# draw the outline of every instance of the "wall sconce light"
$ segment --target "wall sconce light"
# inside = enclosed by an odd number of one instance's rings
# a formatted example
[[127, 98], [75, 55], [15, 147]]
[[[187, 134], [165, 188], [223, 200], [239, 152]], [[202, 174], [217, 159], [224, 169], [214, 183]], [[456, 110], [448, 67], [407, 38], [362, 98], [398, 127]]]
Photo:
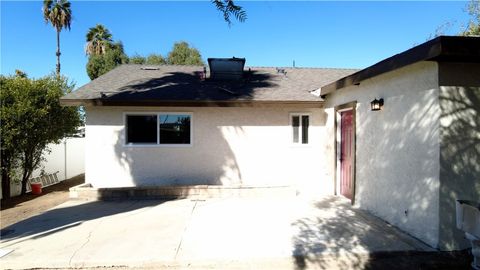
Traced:
[[384, 99], [382, 98], [381, 97], [378, 101], [376, 98], [372, 101], [371, 102], [371, 111], [378, 111], [382, 109], [384, 104]]

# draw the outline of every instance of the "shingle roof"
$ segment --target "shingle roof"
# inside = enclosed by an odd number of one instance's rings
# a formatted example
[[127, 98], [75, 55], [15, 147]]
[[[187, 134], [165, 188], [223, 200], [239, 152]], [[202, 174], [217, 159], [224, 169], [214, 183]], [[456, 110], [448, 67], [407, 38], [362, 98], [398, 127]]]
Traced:
[[203, 66], [180, 66], [174, 65], [146, 66], [129, 64], [120, 66], [61, 98], [61, 102], [66, 105], [74, 105], [91, 103], [99, 105], [133, 105], [141, 103], [170, 102], [190, 102], [269, 101], [300, 102], [317, 101], [322, 100], [309, 92], [358, 71], [351, 69], [311, 68], [282, 68], [282, 70], [272, 67], [251, 67], [250, 72], [246, 71], [243, 81], [220, 81], [202, 80]]

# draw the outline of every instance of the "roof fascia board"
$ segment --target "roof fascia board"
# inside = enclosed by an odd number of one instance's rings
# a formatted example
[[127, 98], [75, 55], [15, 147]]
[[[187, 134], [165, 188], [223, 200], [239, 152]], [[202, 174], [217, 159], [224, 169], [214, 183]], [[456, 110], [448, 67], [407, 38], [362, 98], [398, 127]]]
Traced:
[[441, 36], [381, 61], [371, 66], [322, 87], [321, 90], [321, 96], [324, 96], [336, 90], [353, 85], [358, 85], [362, 81], [387, 72], [392, 71], [411, 64], [422, 61], [450, 61], [473, 62], [480, 62], [480, 37], [475, 37]]
[[321, 87], [321, 96], [328, 94], [338, 89], [344, 88], [351, 85], [357, 85], [362, 81], [399, 68], [424, 60], [436, 57], [442, 53], [442, 47], [440, 42], [440, 37], [427, 42], [383, 60], [371, 66], [336, 81]]
[[175, 107], [270, 107], [282, 105], [283, 106], [292, 106], [310, 108], [322, 108], [324, 105], [324, 101], [318, 100], [320, 101], [173, 101], [145, 100], [131, 101], [111, 100], [111, 101], [99, 99], [70, 100], [62, 99], [61, 98], [60, 103], [65, 106], [142, 106], [152, 106]]

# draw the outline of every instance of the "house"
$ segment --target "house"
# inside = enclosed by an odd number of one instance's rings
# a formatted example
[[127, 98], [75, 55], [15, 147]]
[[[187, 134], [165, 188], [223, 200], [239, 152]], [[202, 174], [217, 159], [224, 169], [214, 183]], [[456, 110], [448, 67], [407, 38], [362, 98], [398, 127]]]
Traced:
[[261, 187], [292, 186], [300, 196], [314, 197], [329, 194], [339, 194], [351, 199], [352, 203], [371, 212], [434, 247], [444, 250], [454, 250], [468, 247], [462, 233], [455, 228], [455, 199], [480, 200], [480, 126], [479, 122], [480, 100], [480, 38], [441, 36], [361, 70], [305, 68], [244, 68], [245, 59], [209, 59], [209, 68], [190, 66], [156, 66], [122, 65], [62, 98], [61, 102], [66, 105], [84, 105], [86, 109], [86, 181], [97, 187], [147, 186], [156, 185], [211, 185]]
[[97, 187], [113, 187], [167, 185], [211, 185], [265, 187], [295, 186], [299, 193], [332, 194], [334, 182], [330, 181], [326, 185], [319, 179], [325, 179], [326, 167], [325, 143], [328, 139], [323, 128], [326, 121], [322, 99], [311, 93], [321, 86], [350, 74], [356, 70], [341, 69], [265, 68], [249, 68], [243, 72], [245, 60], [236, 58], [209, 62], [223, 62], [235, 66], [240, 62], [240, 75], [236, 70], [226, 72], [211, 70], [207, 79], [203, 66], [159, 66], [123, 65], [102, 76], [62, 98], [64, 104], [76, 105], [83, 104], [86, 109], [86, 181]]

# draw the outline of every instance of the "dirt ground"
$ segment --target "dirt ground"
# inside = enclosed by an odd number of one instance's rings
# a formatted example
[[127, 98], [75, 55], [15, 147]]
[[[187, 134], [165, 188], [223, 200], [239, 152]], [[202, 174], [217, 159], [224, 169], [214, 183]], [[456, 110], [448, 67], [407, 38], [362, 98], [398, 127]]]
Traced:
[[42, 189], [42, 194], [40, 195], [27, 194], [22, 196], [18, 196], [7, 199], [1, 199], [0, 224], [0, 228], [2, 229], [20, 221], [28, 218], [32, 216], [40, 214], [56, 206], [65, 202], [69, 199], [69, 188], [80, 184], [84, 183], [84, 175], [82, 174], [59, 183]]

